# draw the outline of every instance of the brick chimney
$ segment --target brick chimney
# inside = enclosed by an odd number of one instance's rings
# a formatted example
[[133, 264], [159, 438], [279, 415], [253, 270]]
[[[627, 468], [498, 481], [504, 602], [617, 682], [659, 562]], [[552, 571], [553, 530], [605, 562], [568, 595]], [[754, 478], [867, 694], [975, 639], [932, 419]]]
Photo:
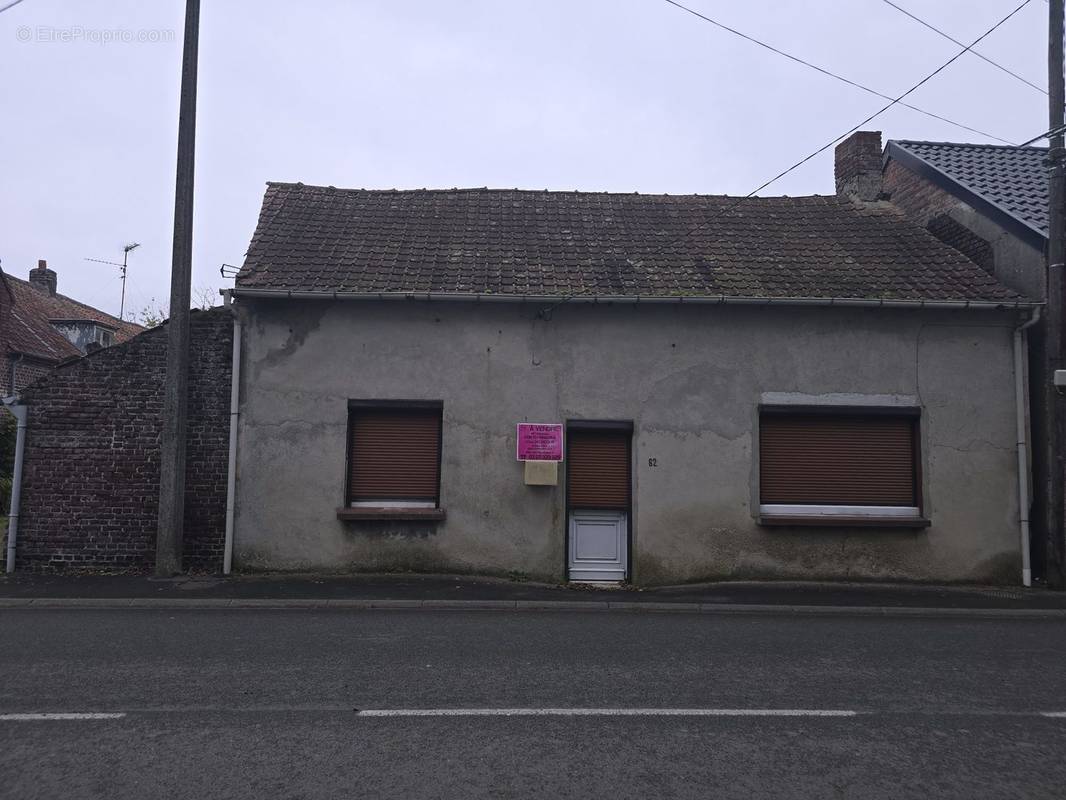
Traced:
[[57, 275], [55, 271], [48, 268], [46, 260], [38, 260], [38, 266], [29, 271], [29, 282], [37, 289], [51, 296], [55, 296], [57, 289]]
[[880, 131], [857, 131], [835, 147], [835, 184], [837, 194], [849, 196], [859, 200], [868, 202], [878, 200], [882, 192], [882, 148]]

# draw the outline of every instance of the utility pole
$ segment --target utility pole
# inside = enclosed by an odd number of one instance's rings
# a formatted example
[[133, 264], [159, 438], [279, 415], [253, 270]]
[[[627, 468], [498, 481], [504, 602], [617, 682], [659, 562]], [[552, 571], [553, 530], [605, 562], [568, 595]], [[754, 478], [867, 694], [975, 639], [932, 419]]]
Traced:
[[1066, 279], [1064, 275], [1066, 255], [1066, 152], [1062, 127], [1065, 117], [1066, 87], [1064, 83], [1064, 0], [1049, 0], [1048, 90], [1049, 94], [1049, 131], [1059, 131], [1050, 135], [1048, 157], [1049, 179], [1049, 229], [1047, 255], [1046, 339], [1047, 369], [1045, 384], [1050, 452], [1047, 481], [1047, 575], [1049, 584], [1061, 588], [1066, 580], [1066, 565], [1064, 561], [1064, 496], [1063, 483], [1066, 476], [1066, 423], [1062, 401], [1051, 382], [1056, 371], [1064, 369], [1063, 354], [1066, 349], [1066, 293]]
[[159, 512], [156, 544], [155, 571], [157, 575], [171, 575], [181, 572], [184, 511], [187, 394], [189, 363], [191, 284], [196, 95], [198, 50], [199, 0], [186, 0], [186, 8], [179, 117], [171, 284], [168, 330], [166, 375], [161, 443]]

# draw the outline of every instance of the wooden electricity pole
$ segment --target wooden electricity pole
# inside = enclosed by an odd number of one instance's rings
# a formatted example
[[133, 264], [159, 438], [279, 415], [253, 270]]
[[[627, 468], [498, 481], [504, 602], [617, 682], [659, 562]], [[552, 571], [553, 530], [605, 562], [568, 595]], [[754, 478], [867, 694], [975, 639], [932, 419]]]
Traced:
[[1064, 84], [1064, 0], [1049, 0], [1048, 90], [1049, 94], [1049, 224], [1047, 258], [1047, 289], [1045, 321], [1047, 364], [1046, 392], [1050, 454], [1047, 481], [1047, 577], [1050, 585], [1061, 587], [1066, 579], [1064, 557], [1064, 517], [1066, 513], [1063, 483], [1066, 476], [1066, 422], [1062, 400], [1051, 383], [1056, 370], [1064, 369], [1063, 353], [1066, 346], [1066, 293], [1066, 279], [1064, 263], [1066, 259], [1066, 204], [1066, 153], [1062, 128], [1065, 119], [1064, 106], [1066, 91]]
[[156, 543], [155, 572], [159, 575], [174, 575], [182, 570], [182, 539], [184, 516], [187, 393], [189, 361], [195, 136], [196, 93], [198, 50], [199, 0], [186, 0], [186, 7], [179, 118], [171, 283], [168, 330], [166, 374], [161, 443], [159, 512]]

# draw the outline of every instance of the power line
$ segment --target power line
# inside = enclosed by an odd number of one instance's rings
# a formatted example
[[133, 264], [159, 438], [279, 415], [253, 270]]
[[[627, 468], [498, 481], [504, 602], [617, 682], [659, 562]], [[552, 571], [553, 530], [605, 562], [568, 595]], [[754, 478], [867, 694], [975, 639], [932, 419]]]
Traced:
[[1022, 143], [1017, 147], [1026, 147], [1040, 140], [1049, 138], [1053, 136], [1057, 135], [1066, 131], [1066, 123], [1049, 130]]
[[[891, 96], [883, 93], [775, 47], [703, 14], [675, 0], [664, 1], [704, 21], [785, 58], [802, 65], [850, 86], [886, 100], [894, 100]], [[1012, 144], [1012, 142], [913, 105], [906, 103], [898, 103], [909, 109], [967, 131], [1006, 144]]]
[[24, 1], [22, 0], [11, 0], [13, 1], [8, 3], [0, 8], [0, 13], [2, 13]]
[[[959, 46], [964, 46], [962, 42], [903, 8], [890, 0], [881, 0], [886, 4], [939, 35]], [[1045, 95], [1049, 94], [1045, 89], [982, 54], [975, 50], [970, 50], [971, 54]]]
[[[693, 227], [676, 239], [657, 248], [647, 255], [656, 255], [665, 249], [684, 240], [716, 219], [731, 211], [743, 202], [782, 178], [831, 147], [841, 140], [858, 130], [897, 104], [937, 75], [974, 47], [1029, 4], [1032, 0], [1024, 0], [1021, 4], [975, 40], [969, 45], [963, 45], [961, 50], [951, 58], [880, 109], [846, 131], [776, 175], [723, 209], [709, 219]], [[639, 265], [639, 261], [626, 260], [632, 265]]]

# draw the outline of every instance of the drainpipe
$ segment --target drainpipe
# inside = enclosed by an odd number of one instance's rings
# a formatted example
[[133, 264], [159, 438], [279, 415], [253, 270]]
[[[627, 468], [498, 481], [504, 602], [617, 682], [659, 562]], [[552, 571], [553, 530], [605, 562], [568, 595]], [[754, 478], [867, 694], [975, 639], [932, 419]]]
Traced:
[[[223, 574], [230, 575], [232, 568], [234, 529], [237, 440], [237, 430], [238, 426], [242, 325], [238, 314], [234, 311], [233, 347], [231, 362], [231, 396], [227, 483], [227, 496]], [[226, 304], [230, 305], [226, 296]]]
[[4, 404], [17, 420], [17, 434], [14, 467], [11, 491], [11, 502], [8, 523], [6, 559], [6, 573], [14, 573], [15, 565], [16, 546], [20, 509], [20, 498], [24, 453], [27, 416], [27, 407], [18, 403], [18, 397], [13, 395], [2, 400]]
[[1034, 308], [1031, 318], [1014, 329], [1013, 340], [1016, 410], [1018, 477], [1019, 521], [1022, 562], [1022, 584], [1026, 587], [1031, 587], [1030, 540], [1029, 436], [1029, 428], [1027, 418], [1029, 394], [1028, 390], [1027, 371], [1028, 344], [1025, 330], [1036, 324], [1040, 318], [1040, 306]]

